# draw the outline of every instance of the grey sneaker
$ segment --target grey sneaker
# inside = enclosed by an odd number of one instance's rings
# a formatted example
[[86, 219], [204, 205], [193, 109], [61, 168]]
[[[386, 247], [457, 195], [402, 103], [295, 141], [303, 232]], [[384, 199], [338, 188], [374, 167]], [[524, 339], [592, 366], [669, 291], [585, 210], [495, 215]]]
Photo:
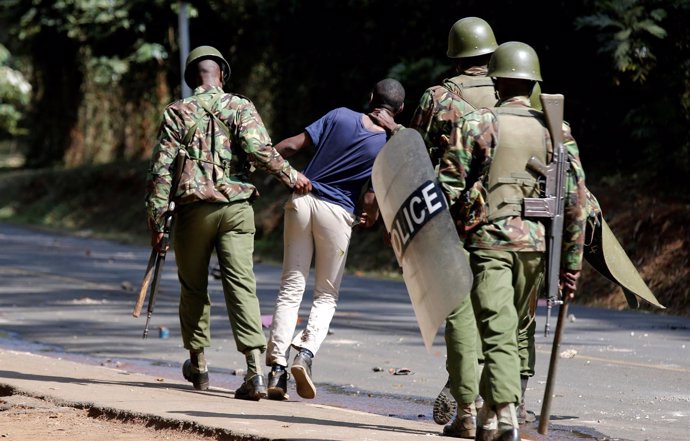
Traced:
[[236, 390], [234, 395], [236, 399], [250, 400], [257, 401], [267, 396], [267, 391], [263, 375], [257, 375], [245, 380], [243, 384]]
[[268, 375], [268, 398], [274, 400], [288, 400], [289, 396], [287, 393], [287, 383], [289, 376], [288, 372], [283, 369], [279, 370], [271, 370]]
[[447, 382], [435, 400], [433, 407], [433, 418], [436, 423], [440, 425], [444, 425], [451, 421], [457, 410], [457, 404], [456, 402], [450, 393], [449, 389], [450, 385], [450, 378]]
[[312, 358], [303, 352], [297, 354], [294, 360], [291, 368], [291, 372], [296, 383], [297, 394], [301, 397], [307, 399], [315, 399], [316, 389], [311, 379], [311, 372]]
[[209, 389], [209, 378], [208, 371], [200, 372], [198, 368], [193, 365], [190, 359], [187, 359], [184, 363], [182, 368], [182, 372], [183, 376], [187, 381], [191, 382], [196, 390], [204, 391]]

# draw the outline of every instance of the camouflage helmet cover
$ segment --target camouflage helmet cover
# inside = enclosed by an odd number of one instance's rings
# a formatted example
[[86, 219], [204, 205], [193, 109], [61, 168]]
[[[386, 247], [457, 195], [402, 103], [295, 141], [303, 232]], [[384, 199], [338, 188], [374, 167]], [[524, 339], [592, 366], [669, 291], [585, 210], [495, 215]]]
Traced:
[[451, 28], [448, 37], [448, 43], [447, 56], [451, 58], [461, 58], [472, 57], [492, 53], [498, 46], [491, 26], [483, 19], [476, 17], [465, 17], [455, 22]]
[[524, 43], [513, 41], [500, 44], [492, 55], [488, 65], [488, 71], [487, 76], [494, 78], [510, 78], [527, 80], [542, 81], [539, 60], [536, 51], [530, 46]]
[[229, 79], [231, 71], [229, 63], [227, 61], [217, 49], [211, 46], [199, 46], [192, 50], [187, 57], [185, 65], [184, 77], [185, 81], [190, 88], [195, 88], [195, 76], [196, 72], [190, 68], [198, 62], [204, 59], [211, 59], [217, 62], [221, 67], [223, 79], [223, 83]]

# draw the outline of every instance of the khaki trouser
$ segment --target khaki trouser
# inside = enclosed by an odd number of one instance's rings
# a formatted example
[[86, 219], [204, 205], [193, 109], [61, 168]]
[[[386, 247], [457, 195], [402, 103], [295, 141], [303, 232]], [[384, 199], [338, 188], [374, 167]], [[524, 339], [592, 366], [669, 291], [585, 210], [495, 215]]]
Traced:
[[522, 370], [518, 344], [518, 332], [519, 320], [518, 311], [524, 311], [540, 283], [543, 266], [543, 252], [520, 252], [476, 249], [471, 251], [470, 262], [474, 276], [474, 280], [471, 297], [482, 342], [484, 357], [484, 368], [480, 382], [480, 393], [489, 406], [507, 403], [519, 404], [521, 393], [520, 375]]
[[[293, 194], [285, 206], [284, 233], [284, 255], [281, 282], [268, 341], [266, 364], [270, 366], [276, 364], [287, 366], [287, 358], [290, 347], [309, 349], [315, 355], [327, 335], [336, 307], [354, 220], [354, 215], [338, 205], [324, 201], [310, 194], [302, 195]], [[305, 328], [295, 335], [299, 311], [309, 274], [312, 258], [314, 257], [315, 274], [313, 300]]]
[[186, 349], [193, 350], [209, 347], [211, 342], [210, 319], [211, 302], [208, 293], [208, 270], [212, 250], [216, 251], [221, 271], [221, 278], [227, 311], [237, 349], [242, 352], [252, 349], [266, 350], [266, 341], [261, 324], [259, 301], [256, 295], [256, 284], [253, 269], [253, 257], [255, 229], [253, 208], [247, 201], [226, 204], [218, 204], [199, 202], [179, 207], [175, 217], [174, 234], [175, 254], [181, 288], [179, 311], [183, 343]]

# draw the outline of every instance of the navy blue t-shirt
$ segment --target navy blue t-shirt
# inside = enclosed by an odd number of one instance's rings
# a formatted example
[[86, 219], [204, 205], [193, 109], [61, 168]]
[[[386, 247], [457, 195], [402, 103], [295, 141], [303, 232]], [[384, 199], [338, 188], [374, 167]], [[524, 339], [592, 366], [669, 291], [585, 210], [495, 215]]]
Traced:
[[303, 174], [310, 179], [313, 187], [312, 193], [318, 197], [341, 206], [353, 214], [362, 189], [370, 177], [374, 160], [386, 141], [386, 132], [376, 132], [366, 129], [362, 122], [363, 113], [357, 112], [341, 107], [331, 111], [304, 129], [311, 138], [315, 147], [315, 154], [307, 166]]

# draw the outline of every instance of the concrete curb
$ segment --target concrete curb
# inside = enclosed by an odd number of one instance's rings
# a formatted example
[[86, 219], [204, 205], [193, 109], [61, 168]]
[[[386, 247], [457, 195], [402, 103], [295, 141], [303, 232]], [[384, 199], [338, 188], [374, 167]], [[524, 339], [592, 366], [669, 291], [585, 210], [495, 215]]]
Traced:
[[87, 365], [25, 352], [0, 349], [0, 382], [15, 393], [46, 399], [61, 405], [88, 409], [96, 415], [123, 420], [142, 419], [149, 425], [171, 428], [177, 427], [203, 434], [231, 440], [310, 440], [377, 441], [417, 439], [440, 435], [440, 427], [434, 423], [411, 421], [334, 407], [300, 402], [279, 402], [268, 400], [256, 402], [234, 399], [232, 390], [211, 387], [207, 392], [194, 391], [189, 384], [106, 367]]

